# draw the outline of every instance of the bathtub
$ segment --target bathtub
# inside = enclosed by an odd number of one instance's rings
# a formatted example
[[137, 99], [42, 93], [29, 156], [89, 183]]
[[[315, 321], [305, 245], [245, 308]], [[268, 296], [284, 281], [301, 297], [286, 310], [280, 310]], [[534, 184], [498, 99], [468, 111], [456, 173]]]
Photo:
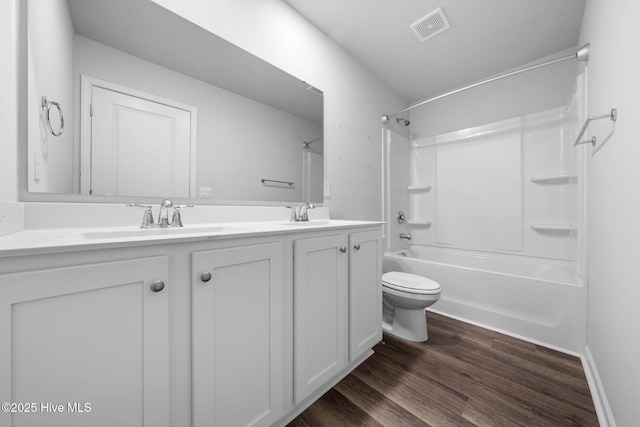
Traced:
[[428, 310], [481, 326], [538, 344], [573, 354], [582, 354], [586, 341], [586, 316], [587, 300], [586, 287], [571, 270], [571, 263], [511, 255], [493, 254], [427, 246], [413, 245], [407, 250], [385, 253], [382, 271], [402, 271], [427, 277], [440, 283], [442, 288], [441, 299]]

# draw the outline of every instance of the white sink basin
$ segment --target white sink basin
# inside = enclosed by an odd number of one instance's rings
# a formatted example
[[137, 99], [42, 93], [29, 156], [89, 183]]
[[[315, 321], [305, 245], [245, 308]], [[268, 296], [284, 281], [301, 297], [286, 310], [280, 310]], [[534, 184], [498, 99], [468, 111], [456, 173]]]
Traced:
[[[216, 234], [228, 234], [269, 230], [273, 227], [274, 223], [252, 223], [248, 222], [235, 224], [231, 223], [221, 224], [211, 224], [189, 225], [183, 227], [167, 228], [152, 228], [146, 229], [127, 227], [96, 229], [83, 231], [79, 231], [75, 234], [76, 238], [88, 240], [111, 239], [117, 239], [156, 238], [174, 236], [192, 236], [196, 234], [200, 234], [204, 236]], [[324, 219], [316, 220], [296, 222], [281, 222], [276, 224], [276, 232], [280, 225], [302, 228], [326, 227], [350, 225], [351, 221]]]
[[81, 237], [87, 239], [103, 239], [118, 238], [141, 237], [164, 236], [172, 236], [185, 234], [185, 235], [202, 233], [203, 234], [229, 232], [237, 229], [236, 227], [232, 227], [225, 225], [218, 226], [212, 225], [204, 226], [191, 226], [168, 228], [151, 228], [147, 229], [137, 228], [134, 229], [130, 228], [116, 228], [84, 232], [80, 233]]
[[320, 226], [339, 225], [344, 224], [345, 221], [335, 220], [325, 219], [327, 220], [312, 220], [308, 221], [290, 222], [286, 222], [280, 224], [282, 225], [298, 226], [307, 227]]

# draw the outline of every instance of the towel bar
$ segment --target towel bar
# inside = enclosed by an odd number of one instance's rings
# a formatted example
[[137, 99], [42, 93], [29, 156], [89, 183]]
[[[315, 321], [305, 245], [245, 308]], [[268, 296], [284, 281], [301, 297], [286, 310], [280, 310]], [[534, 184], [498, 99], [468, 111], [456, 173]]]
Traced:
[[585, 140], [581, 142], [581, 139], [586, 131], [591, 121], [606, 118], [610, 118], [611, 121], [614, 122], [617, 120], [617, 108], [612, 108], [609, 114], [605, 114], [597, 116], [588, 116], [581, 130], [574, 143], [574, 147], [580, 144], [591, 143], [594, 147], [596, 143], [596, 138], [595, 136], [590, 139]]

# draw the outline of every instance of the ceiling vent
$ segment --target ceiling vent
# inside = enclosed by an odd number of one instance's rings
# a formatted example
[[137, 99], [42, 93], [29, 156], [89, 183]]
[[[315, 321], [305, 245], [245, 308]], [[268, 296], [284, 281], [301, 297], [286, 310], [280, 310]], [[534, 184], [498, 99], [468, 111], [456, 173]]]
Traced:
[[421, 42], [423, 42], [444, 31], [450, 27], [449, 22], [443, 12], [441, 7], [409, 26]]
[[305, 82], [303, 83], [307, 84], [307, 90], [308, 90], [318, 95], [323, 96], [323, 91]]

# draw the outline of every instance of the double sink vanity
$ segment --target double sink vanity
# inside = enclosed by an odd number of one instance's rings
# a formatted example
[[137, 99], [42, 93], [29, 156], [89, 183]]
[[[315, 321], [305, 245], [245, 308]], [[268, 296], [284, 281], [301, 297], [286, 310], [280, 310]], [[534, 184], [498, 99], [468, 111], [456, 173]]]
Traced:
[[[166, 2], [139, 0], [18, 0], [20, 120], [19, 152], [19, 208], [24, 210], [22, 231], [0, 237], [0, 402], [14, 402], [16, 411], [0, 412], [0, 426], [259, 426], [284, 425], [368, 357], [382, 336], [381, 223], [332, 220], [327, 208], [286, 210], [283, 204], [295, 200], [322, 201], [329, 196], [330, 181], [325, 177], [323, 91], [306, 82], [315, 79], [293, 76], [194, 23]], [[177, 212], [165, 202], [153, 228], [145, 211], [125, 207], [125, 201], [155, 200], [165, 196], [199, 205]], [[194, 5], [208, 16], [208, 4]], [[7, 230], [0, 214], [0, 235]]]
[[[0, 396], [3, 402], [35, 403], [37, 411], [0, 413], [0, 425], [57, 425], [188, 426], [284, 425], [373, 353], [371, 349], [381, 338], [381, 223], [331, 220], [325, 207], [314, 210], [309, 221], [289, 222], [287, 211], [281, 207], [234, 207], [198, 206], [183, 214], [185, 227], [139, 229], [139, 213], [120, 206], [104, 206], [117, 221], [89, 220], [90, 211], [76, 216], [75, 224], [63, 219], [70, 205], [60, 204], [54, 214], [39, 212], [36, 202], [25, 211], [26, 230], [0, 238]], [[64, 410], [52, 414], [47, 404], [62, 405]]]

